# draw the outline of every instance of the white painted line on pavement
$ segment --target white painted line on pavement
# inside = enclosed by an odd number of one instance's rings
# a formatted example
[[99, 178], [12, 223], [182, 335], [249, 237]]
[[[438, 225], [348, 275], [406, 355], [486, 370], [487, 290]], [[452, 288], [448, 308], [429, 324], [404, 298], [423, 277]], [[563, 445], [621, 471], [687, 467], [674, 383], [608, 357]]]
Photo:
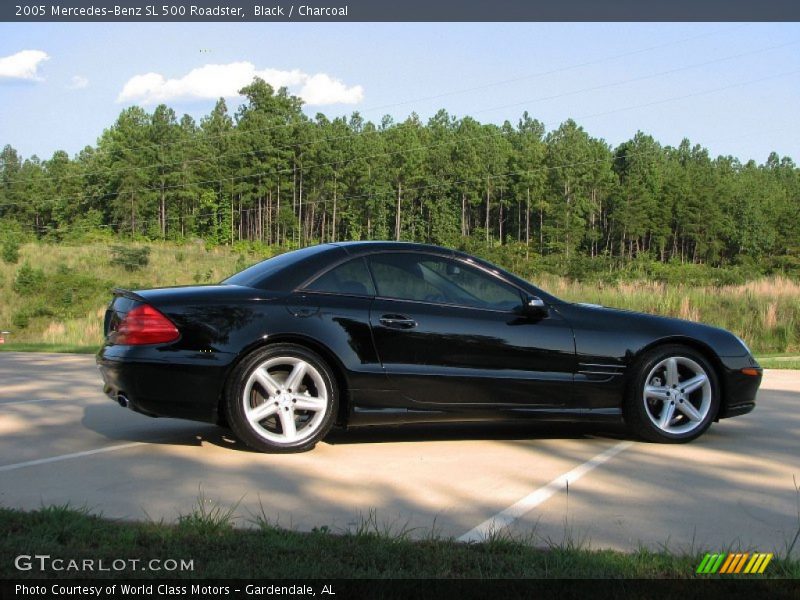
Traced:
[[147, 444], [150, 442], [133, 442], [122, 444], [91, 450], [61, 455], [18, 463], [8, 465], [0, 466], [0, 472], [6, 472], [14, 470], [77, 458], [129, 448]]
[[632, 445], [633, 441], [623, 441], [597, 455], [588, 461], [560, 476], [474, 528], [457, 539], [462, 542], [480, 542], [485, 540], [492, 534], [499, 531], [508, 526], [528, 512], [547, 500], [560, 490], [565, 489], [567, 485], [575, 482], [594, 469], [612, 458]]
[[3, 402], [0, 396], [0, 407], [14, 405], [34, 403], [49, 402], [53, 402], [66, 400], [71, 398], [54, 399], [54, 398], [41, 399], [37, 399], [18, 401]]

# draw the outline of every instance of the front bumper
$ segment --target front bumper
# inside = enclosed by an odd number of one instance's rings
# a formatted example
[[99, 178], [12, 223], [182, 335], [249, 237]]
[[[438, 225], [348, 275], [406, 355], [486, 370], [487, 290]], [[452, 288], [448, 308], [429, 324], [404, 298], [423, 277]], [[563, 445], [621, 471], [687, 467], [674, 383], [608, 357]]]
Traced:
[[722, 385], [723, 385], [723, 402], [718, 415], [718, 419], [728, 418], [746, 414], [754, 410], [756, 403], [757, 392], [763, 377], [763, 370], [752, 356], [743, 356], [745, 357], [722, 358], [724, 370]]

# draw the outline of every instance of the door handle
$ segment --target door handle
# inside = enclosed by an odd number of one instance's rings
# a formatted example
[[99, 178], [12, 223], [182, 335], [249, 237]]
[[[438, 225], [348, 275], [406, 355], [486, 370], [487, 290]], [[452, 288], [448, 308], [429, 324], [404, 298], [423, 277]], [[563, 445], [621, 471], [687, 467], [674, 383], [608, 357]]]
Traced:
[[409, 317], [404, 315], [392, 314], [387, 314], [380, 317], [379, 322], [387, 327], [398, 329], [411, 329], [416, 327], [418, 323]]
[[305, 318], [310, 317], [316, 315], [319, 311], [319, 306], [303, 305], [287, 305], [286, 307], [290, 314], [291, 314], [295, 317], [301, 318]]

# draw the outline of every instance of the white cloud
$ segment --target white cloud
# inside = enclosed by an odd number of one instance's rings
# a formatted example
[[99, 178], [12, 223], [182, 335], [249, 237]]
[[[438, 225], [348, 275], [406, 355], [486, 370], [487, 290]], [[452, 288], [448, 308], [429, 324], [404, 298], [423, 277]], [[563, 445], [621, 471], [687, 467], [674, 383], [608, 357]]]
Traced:
[[359, 85], [348, 87], [339, 80], [333, 78], [323, 73], [312, 75], [308, 78], [299, 92], [299, 95], [310, 105], [316, 105], [340, 103], [345, 104], [355, 104], [363, 101], [363, 88]]
[[0, 58], [0, 78], [6, 78], [37, 81], [42, 81], [37, 72], [40, 63], [49, 59], [48, 53], [40, 50], [24, 50], [10, 56]]
[[67, 88], [73, 90], [83, 89], [87, 88], [89, 84], [89, 80], [85, 77], [78, 75], [74, 75], [71, 79], [70, 83], [68, 84]]
[[354, 104], [363, 100], [363, 89], [360, 85], [348, 87], [342, 82], [323, 73], [311, 75], [296, 69], [288, 71], [267, 68], [259, 71], [251, 62], [242, 61], [225, 64], [209, 64], [192, 70], [181, 78], [168, 79], [158, 73], [148, 73], [132, 77], [124, 86], [117, 98], [117, 102], [140, 102], [144, 104], [152, 104], [180, 99], [215, 99], [221, 97], [237, 97], [239, 89], [251, 83], [255, 77], [260, 77], [275, 88], [286, 87], [301, 97], [310, 105], [343, 103]]

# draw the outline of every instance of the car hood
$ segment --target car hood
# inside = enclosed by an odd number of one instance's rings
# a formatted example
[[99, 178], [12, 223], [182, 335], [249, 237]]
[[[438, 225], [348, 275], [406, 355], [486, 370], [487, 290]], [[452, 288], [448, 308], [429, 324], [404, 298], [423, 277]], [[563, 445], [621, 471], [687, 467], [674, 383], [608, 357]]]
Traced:
[[646, 338], [647, 343], [683, 338], [689, 338], [699, 341], [713, 349], [720, 356], [747, 356], [749, 352], [741, 340], [731, 332], [712, 325], [676, 318], [586, 303], [574, 303], [560, 309], [568, 319], [587, 329], [593, 329], [592, 323], [603, 323], [604, 327], [624, 335]]

